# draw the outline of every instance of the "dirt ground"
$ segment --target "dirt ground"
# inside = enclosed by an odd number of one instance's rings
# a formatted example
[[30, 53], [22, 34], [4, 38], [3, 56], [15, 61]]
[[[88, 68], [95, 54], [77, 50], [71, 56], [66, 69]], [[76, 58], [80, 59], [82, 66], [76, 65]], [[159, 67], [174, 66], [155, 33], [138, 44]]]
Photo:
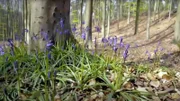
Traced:
[[[160, 19], [161, 20], [158, 20], [154, 18], [151, 19], [150, 36], [150, 39], [148, 40], [146, 39], [146, 35], [147, 17], [145, 16], [140, 18], [139, 23], [139, 27], [137, 35], [133, 35], [134, 33], [134, 19], [131, 19], [131, 20], [130, 24], [127, 24], [127, 20], [126, 19], [119, 22], [119, 29], [118, 26], [118, 21], [115, 21], [115, 22], [111, 24], [110, 31], [110, 36], [115, 37], [113, 36], [117, 36], [119, 38], [122, 36], [124, 40], [123, 40], [126, 45], [126, 43], [130, 44], [131, 47], [129, 51], [129, 56], [127, 61], [131, 62], [142, 63], [148, 63], [152, 64], [154, 63], [153, 61], [155, 56], [154, 51], [157, 47], [158, 46], [159, 47], [159, 51], [157, 53], [160, 58], [160, 64], [161, 66], [165, 66], [169, 68], [172, 68], [176, 70], [180, 71], [180, 54], [178, 51], [178, 47], [173, 43], [174, 35], [174, 28], [176, 16], [175, 14], [173, 15], [172, 15], [171, 19], [168, 19], [167, 15], [162, 15]], [[148, 61], [148, 56], [146, 53], [147, 50], [151, 55], [151, 59], [149, 60]], [[93, 39], [96, 37], [98, 37], [98, 33], [94, 32], [93, 35]], [[102, 35], [100, 34], [98, 41], [100, 43]], [[111, 52], [113, 51], [109, 52], [109, 55], [112, 56]], [[123, 48], [120, 52], [121, 53], [123, 52]], [[102, 50], [104, 49], [100, 49], [98, 50]]]

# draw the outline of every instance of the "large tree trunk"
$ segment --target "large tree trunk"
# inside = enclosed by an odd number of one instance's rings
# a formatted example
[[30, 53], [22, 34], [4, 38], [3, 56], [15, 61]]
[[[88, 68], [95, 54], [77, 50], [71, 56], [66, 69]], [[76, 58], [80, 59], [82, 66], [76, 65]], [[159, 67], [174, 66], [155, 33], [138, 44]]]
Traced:
[[87, 38], [85, 46], [87, 46], [87, 48], [92, 49], [92, 19], [93, 5], [93, 0], [87, 0], [86, 6], [87, 4], [86, 9], [86, 21], [85, 19], [86, 23], [85, 27], [87, 27]]
[[[30, 34], [29, 33], [30, 41], [30, 49], [34, 48], [38, 48], [42, 51], [45, 47], [47, 41], [50, 40], [54, 41], [58, 43], [58, 45], [64, 45], [67, 41], [69, 39], [72, 37], [70, 25], [70, 0], [31, 0], [31, 11]], [[38, 36], [42, 39], [37, 40], [37, 41], [32, 38], [34, 35]], [[47, 35], [49, 36], [47, 40], [46, 34]], [[35, 47], [31, 47], [34, 45], [36, 45]]]
[[177, 2], [179, 2], [178, 6], [178, 10], [176, 18], [175, 29], [175, 41], [180, 48], [180, 1]]

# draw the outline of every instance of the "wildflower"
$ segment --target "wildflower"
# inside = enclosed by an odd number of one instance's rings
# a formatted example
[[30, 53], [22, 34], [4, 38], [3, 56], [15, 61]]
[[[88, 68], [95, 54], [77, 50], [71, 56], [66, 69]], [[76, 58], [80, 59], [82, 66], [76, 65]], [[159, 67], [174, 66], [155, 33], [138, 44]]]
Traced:
[[64, 26], [64, 22], [62, 18], [61, 17], [60, 23], [60, 27], [63, 28]]
[[128, 50], [130, 46], [130, 44], [127, 44], [123, 53], [123, 54], [124, 63], [129, 55], [128, 54]]
[[113, 46], [113, 49], [115, 53], [117, 52], [118, 48], [115, 46]]
[[106, 38], [102, 38], [102, 42], [105, 43], [109, 42], [108, 41]]
[[48, 59], [51, 59], [51, 53], [48, 53]]
[[152, 55], [148, 52], [150, 51], [146, 51], [146, 53], [144, 53], [148, 55], [148, 60], [150, 60], [151, 56]]
[[121, 38], [120, 36], [120, 41], [119, 46], [120, 48], [124, 47], [123, 40], [122, 36]]
[[12, 39], [8, 39], [8, 46], [13, 47], [14, 46], [13, 41]]
[[4, 55], [5, 54], [4, 50], [2, 46], [0, 46], [0, 56]]
[[84, 31], [81, 36], [82, 39], [85, 40], [86, 40], [86, 33]]
[[53, 44], [51, 40], [47, 42], [46, 47], [47, 50], [50, 50], [51, 46], [53, 46]]
[[76, 29], [77, 31], [75, 24], [73, 28], [72, 27], [72, 32], [76, 32]]
[[41, 36], [44, 38], [42, 39], [47, 41], [48, 39], [48, 34], [46, 32], [42, 31], [41, 34]]
[[100, 27], [98, 26], [95, 27], [95, 28], [98, 33], [102, 32], [101, 31]]
[[117, 44], [117, 39], [116, 35], [113, 41], [115, 42], [113, 42], [115, 47]]
[[154, 52], [155, 56], [157, 54], [158, 50], [159, 49], [155, 49]]
[[85, 24], [85, 21], [82, 21], [82, 24]]
[[28, 29], [24, 29], [24, 32], [28, 32]]

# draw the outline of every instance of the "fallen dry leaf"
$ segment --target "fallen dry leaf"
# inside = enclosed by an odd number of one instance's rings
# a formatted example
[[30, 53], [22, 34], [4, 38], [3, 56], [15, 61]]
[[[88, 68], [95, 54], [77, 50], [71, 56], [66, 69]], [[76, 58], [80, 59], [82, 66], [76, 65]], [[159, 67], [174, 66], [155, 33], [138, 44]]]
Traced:
[[171, 98], [175, 100], [178, 99], [180, 99], [180, 95], [177, 93], [171, 93]]
[[156, 79], [155, 75], [151, 73], [147, 73], [147, 76], [149, 80], [154, 80], [152, 81], [156, 80]]
[[156, 80], [153, 81], [152, 82], [151, 80], [150, 85], [156, 88], [158, 88], [160, 85], [160, 81]]

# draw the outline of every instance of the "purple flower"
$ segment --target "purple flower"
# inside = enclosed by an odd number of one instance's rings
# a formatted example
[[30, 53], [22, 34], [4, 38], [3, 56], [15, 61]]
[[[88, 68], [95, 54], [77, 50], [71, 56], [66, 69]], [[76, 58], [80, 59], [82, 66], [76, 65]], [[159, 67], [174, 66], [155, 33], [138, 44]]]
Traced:
[[113, 49], [115, 53], [117, 52], [118, 48], [115, 46], [113, 46]]
[[24, 32], [28, 32], [28, 29], [24, 29]]
[[85, 40], [86, 40], [86, 33], [84, 31], [81, 36], [82, 39]]
[[128, 56], [128, 50], [125, 49], [123, 53], [123, 57], [124, 61], [125, 62]]
[[4, 55], [5, 54], [4, 50], [2, 46], [0, 46], [0, 56]]
[[76, 29], [77, 31], [75, 24], [73, 28], [72, 27], [72, 32], [76, 32]]
[[85, 24], [85, 21], [82, 21], [82, 24]]
[[62, 18], [61, 17], [60, 23], [60, 27], [63, 28], [64, 26], [64, 22]]
[[69, 32], [69, 30], [67, 29], [63, 32], [66, 34], [70, 33]]
[[41, 32], [41, 36], [44, 38], [42, 39], [47, 41], [48, 39], [48, 34], [46, 32], [42, 31]]
[[130, 44], [127, 44], [125, 49], [128, 50], [130, 48]]
[[51, 53], [48, 53], [48, 59], [51, 59]]
[[46, 47], [47, 50], [50, 50], [51, 46], [53, 46], [53, 44], [51, 40], [47, 42]]
[[102, 32], [101, 31], [100, 27], [98, 26], [95, 27], [95, 28], [98, 33]]
[[14, 46], [13, 41], [12, 39], [8, 39], [7, 42], [8, 40], [8, 46], [13, 47]]
[[144, 53], [148, 55], [148, 60], [150, 60], [151, 56], [152, 55], [148, 52], [150, 51], [146, 51], [146, 53]]
[[114, 46], [118, 45], [117, 44], [117, 38], [116, 35], [113, 41], [114, 41]]
[[108, 41], [106, 38], [102, 38], [102, 42], [105, 43], [109, 42]]
[[155, 49], [154, 52], [155, 56], [157, 54], [158, 50], [159, 49]]
[[128, 54], [128, 49], [130, 48], [130, 44], [127, 44], [123, 53], [123, 57], [124, 61], [124, 63], [129, 55]]

